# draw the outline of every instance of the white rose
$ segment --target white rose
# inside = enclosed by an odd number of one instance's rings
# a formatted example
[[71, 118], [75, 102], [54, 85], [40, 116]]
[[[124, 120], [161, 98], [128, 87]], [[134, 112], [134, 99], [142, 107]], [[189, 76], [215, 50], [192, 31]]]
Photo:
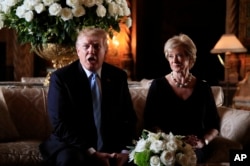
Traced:
[[77, 6], [73, 8], [72, 11], [73, 15], [76, 17], [80, 17], [86, 14], [86, 12], [83, 6]]
[[96, 5], [102, 5], [103, 4], [103, 0], [96, 0]]
[[188, 156], [184, 155], [186, 154], [181, 153], [177, 153], [176, 155], [176, 159], [177, 163], [178, 163], [183, 166], [188, 166], [188, 160], [189, 162]]
[[80, 0], [66, 0], [66, 4], [71, 7], [78, 6], [80, 4], [79, 1]]
[[161, 162], [165, 165], [172, 166], [174, 166], [175, 162], [175, 157], [174, 152], [171, 152], [166, 150], [164, 151], [163, 151], [160, 157]]
[[61, 11], [61, 18], [65, 21], [69, 20], [73, 18], [73, 15], [70, 8], [63, 8]]
[[17, 4], [18, 0], [6, 0], [5, 2], [5, 6], [6, 5], [10, 7], [15, 6]]
[[58, 16], [60, 13], [62, 9], [61, 5], [57, 3], [53, 3], [49, 8], [49, 11], [50, 15], [54, 16]]
[[[3, 5], [5, 4], [1, 4], [0, 2], [0, 12], [3, 12]], [[0, 1], [1, 3], [1, 0]]]
[[168, 138], [167, 138], [169, 141], [174, 140], [176, 139], [172, 132], [171, 131], [168, 135]]
[[123, 7], [118, 6], [118, 15], [120, 16], [124, 16], [124, 12], [122, 8]]
[[110, 4], [109, 2], [108, 8], [109, 14], [114, 17], [115, 16], [119, 15], [118, 14], [118, 5], [112, 2]]
[[40, 3], [36, 5], [35, 4], [34, 8], [36, 12], [36, 13], [40, 14], [41, 12], [45, 10], [45, 8], [44, 4]]
[[20, 18], [24, 18], [24, 17], [26, 10], [24, 6], [18, 6], [16, 10], [16, 15]]
[[54, 0], [42, 0], [45, 6], [49, 6], [54, 3]]
[[112, 0], [105, 0], [107, 3], [111, 3]]
[[163, 143], [164, 142], [160, 140], [156, 140], [152, 142], [149, 149], [155, 153], [158, 153], [164, 149]]
[[127, 1], [125, 0], [121, 0], [121, 5], [127, 5]]
[[130, 8], [122, 6], [124, 7], [122, 7], [124, 15], [124, 16], [128, 16], [132, 13], [131, 12]]
[[137, 143], [134, 150], [136, 152], [143, 152], [146, 148], [147, 141], [143, 139], [140, 139]]
[[29, 11], [25, 13], [24, 16], [24, 17], [27, 22], [31, 22], [33, 19], [34, 15], [32, 11]]
[[129, 17], [127, 18], [125, 23], [128, 28], [130, 28], [132, 25], [132, 21], [131, 17]]
[[4, 21], [0, 19], [0, 28], [1, 30], [4, 26]]
[[122, 0], [116, 0], [114, 1], [118, 4], [121, 4], [122, 2]]
[[155, 155], [151, 157], [150, 160], [150, 166], [160, 166], [160, 158], [157, 156]]
[[94, 0], [86, 0], [82, 3], [87, 7], [94, 7], [92, 6], [96, 5], [96, 1]]
[[32, 6], [36, 6], [37, 5], [42, 2], [40, 1], [42, 0], [28, 0], [31, 2], [29, 2]]
[[26, 10], [33, 10], [33, 6], [31, 2], [32, 1], [26, 0], [24, 0], [23, 5], [24, 6]]
[[129, 162], [133, 161], [134, 159], [135, 151], [133, 149], [133, 151], [129, 153]]
[[[175, 141], [177, 145], [180, 149], [184, 149], [188, 147], [186, 146], [187, 144], [181, 140], [179, 139], [175, 139]], [[185, 146], [184, 147], [184, 145], [185, 145]], [[192, 147], [191, 148], [192, 150]]]
[[2, 13], [0, 13], [0, 19], [2, 22], [5, 18], [4, 14]]
[[176, 140], [171, 140], [167, 142], [166, 145], [166, 149], [170, 151], [176, 151], [178, 148], [178, 146], [176, 142], [174, 141]]
[[195, 162], [197, 162], [196, 157], [195, 155], [190, 156], [182, 153], [178, 153], [177, 155], [176, 153], [176, 159], [177, 163], [178, 163], [183, 166], [196, 166], [197, 163]]
[[106, 8], [102, 5], [98, 5], [97, 9], [96, 10], [97, 16], [100, 17], [104, 17], [106, 14]]
[[10, 11], [11, 7], [6, 5], [7, 4], [3, 3], [1, 4], [0, 5], [0, 11], [4, 13], [8, 13]]
[[168, 134], [167, 134], [163, 132], [161, 134], [161, 138], [162, 136], [164, 140], [168, 140], [168, 136], [169, 138]]
[[161, 136], [161, 133], [154, 133], [150, 132], [148, 135], [148, 139], [146, 140], [150, 140], [148, 141], [152, 142], [156, 140], [159, 140]]

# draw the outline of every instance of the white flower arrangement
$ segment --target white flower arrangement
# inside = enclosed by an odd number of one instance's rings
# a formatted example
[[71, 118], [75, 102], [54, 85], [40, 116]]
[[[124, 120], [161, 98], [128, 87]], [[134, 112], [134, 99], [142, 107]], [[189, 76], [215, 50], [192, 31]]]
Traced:
[[21, 43], [30, 43], [34, 45], [48, 43], [69, 44], [73, 45], [75, 41], [78, 31], [84, 27], [91, 26], [102, 28], [106, 30], [112, 36], [114, 31], [120, 32], [119, 22], [125, 23], [129, 28], [132, 23], [130, 16], [131, 12], [126, 0], [0, 0], [0, 29], [4, 27], [15, 29], [17, 32], [18, 38]]
[[173, 166], [177, 165], [184, 166], [194, 166], [197, 164], [197, 160], [196, 155], [191, 145], [182, 140], [186, 136], [177, 136], [179, 135], [174, 136], [171, 132], [167, 134], [163, 132], [154, 133], [147, 130], [143, 130], [141, 138], [138, 140], [135, 146], [131, 151], [129, 155], [129, 161], [131, 162], [133, 161], [136, 165], [141, 166]]

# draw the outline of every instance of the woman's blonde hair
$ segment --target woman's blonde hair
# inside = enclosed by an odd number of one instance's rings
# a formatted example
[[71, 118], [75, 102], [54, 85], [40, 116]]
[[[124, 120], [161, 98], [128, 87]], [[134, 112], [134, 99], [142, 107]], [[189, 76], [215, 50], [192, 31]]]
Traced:
[[197, 49], [194, 43], [190, 37], [184, 34], [179, 34], [181, 35], [176, 35], [171, 38], [167, 40], [164, 46], [164, 51], [165, 57], [168, 61], [169, 51], [170, 50], [179, 47], [181, 47], [184, 51], [185, 55], [189, 58], [190, 62], [190, 68], [192, 68], [193, 67], [196, 60], [196, 57]]

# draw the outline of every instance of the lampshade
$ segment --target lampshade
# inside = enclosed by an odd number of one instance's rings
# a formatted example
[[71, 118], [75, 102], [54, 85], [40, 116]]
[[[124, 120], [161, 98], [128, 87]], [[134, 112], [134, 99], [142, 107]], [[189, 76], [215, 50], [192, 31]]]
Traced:
[[234, 34], [225, 34], [221, 36], [221, 37], [214, 47], [211, 51], [211, 53], [217, 54], [222, 53], [229, 53], [227, 52], [234, 53], [240, 53], [247, 52], [247, 49], [245, 48]]

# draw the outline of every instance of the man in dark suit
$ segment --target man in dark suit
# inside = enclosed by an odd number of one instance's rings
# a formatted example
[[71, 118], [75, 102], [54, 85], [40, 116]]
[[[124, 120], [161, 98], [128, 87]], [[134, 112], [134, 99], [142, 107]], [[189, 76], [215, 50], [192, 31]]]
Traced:
[[[40, 151], [46, 164], [50, 163], [51, 165], [62, 166], [92, 166], [96, 165], [101, 166], [120, 166], [128, 164], [128, 151], [125, 146], [131, 145], [135, 135], [135, 130], [136, 116], [133, 107], [128, 87], [126, 73], [120, 69], [104, 62], [104, 59], [107, 52], [107, 35], [104, 30], [96, 28], [86, 28], [79, 33], [76, 43], [76, 48], [79, 59], [67, 66], [59, 69], [51, 74], [48, 96], [48, 110], [51, 121], [53, 127], [53, 131], [49, 138], [40, 145]], [[89, 78], [93, 73], [97, 73], [99, 78], [96, 78], [101, 90], [101, 106], [100, 135], [98, 135], [97, 128], [95, 122], [95, 117], [93, 113], [93, 103]], [[99, 150], [97, 146], [97, 138], [101, 135], [102, 144]]]

